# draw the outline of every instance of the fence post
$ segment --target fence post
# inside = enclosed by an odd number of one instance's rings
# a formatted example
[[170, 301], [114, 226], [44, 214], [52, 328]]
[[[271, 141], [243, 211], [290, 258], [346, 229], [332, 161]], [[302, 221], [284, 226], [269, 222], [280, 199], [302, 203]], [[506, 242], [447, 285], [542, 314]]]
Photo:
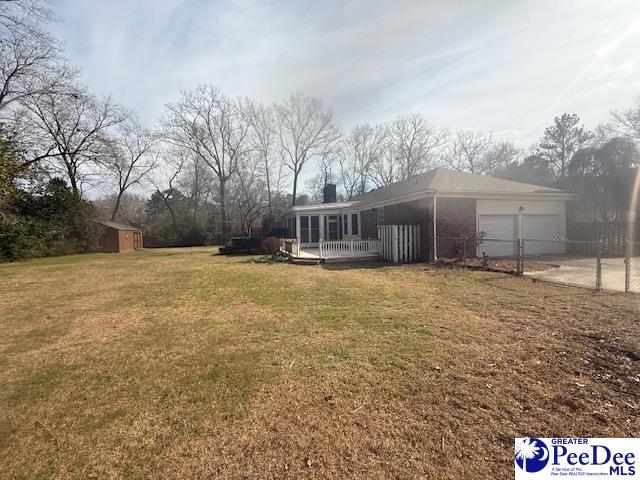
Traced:
[[627, 238], [625, 241], [625, 293], [629, 292], [630, 290], [631, 263], [631, 255], [632, 245]]
[[466, 267], [467, 257], [467, 242], [466, 237], [463, 237], [463, 266]]
[[602, 254], [602, 243], [601, 239], [599, 239], [596, 246], [596, 292], [602, 292], [602, 272], [601, 268]]
[[518, 266], [518, 271], [517, 275], [521, 277], [524, 273], [524, 266], [525, 268], [524, 262], [525, 246], [524, 239], [520, 238], [518, 241], [517, 250], [518, 248], [518, 256], [517, 260]]

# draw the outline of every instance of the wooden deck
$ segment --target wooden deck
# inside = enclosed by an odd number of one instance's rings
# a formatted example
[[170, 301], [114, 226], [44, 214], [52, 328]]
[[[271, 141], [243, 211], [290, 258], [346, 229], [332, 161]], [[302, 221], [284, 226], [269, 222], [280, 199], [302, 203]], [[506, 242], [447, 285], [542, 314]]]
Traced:
[[291, 255], [292, 262], [302, 264], [315, 264], [324, 263], [360, 261], [373, 261], [381, 258], [379, 254], [354, 255], [348, 254], [336, 254], [321, 257], [319, 248], [305, 248], [300, 250], [299, 254], [296, 256]]
[[293, 263], [304, 264], [314, 264], [330, 262], [370, 261], [380, 259], [380, 241], [376, 239], [370, 240], [353, 240], [321, 241], [318, 247], [301, 247], [299, 243], [296, 239], [281, 239], [281, 251], [286, 252]]

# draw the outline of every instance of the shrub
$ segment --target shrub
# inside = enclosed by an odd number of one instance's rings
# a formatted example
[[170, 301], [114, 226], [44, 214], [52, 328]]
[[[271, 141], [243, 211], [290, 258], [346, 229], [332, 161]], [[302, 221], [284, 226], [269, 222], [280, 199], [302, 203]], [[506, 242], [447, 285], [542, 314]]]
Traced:
[[38, 251], [38, 242], [33, 233], [33, 222], [21, 217], [0, 212], [0, 261], [9, 261], [32, 256]]
[[42, 256], [63, 255], [97, 250], [102, 232], [102, 227], [94, 221], [96, 217], [94, 205], [81, 198], [67, 187], [63, 181], [56, 179], [49, 181], [38, 195], [22, 191], [16, 193], [3, 206], [3, 211], [0, 211], [0, 260], [9, 261], [25, 258]]
[[262, 241], [261, 246], [262, 251], [266, 254], [275, 255], [279, 252], [280, 248], [280, 242], [279, 238], [272, 236], [266, 238]]

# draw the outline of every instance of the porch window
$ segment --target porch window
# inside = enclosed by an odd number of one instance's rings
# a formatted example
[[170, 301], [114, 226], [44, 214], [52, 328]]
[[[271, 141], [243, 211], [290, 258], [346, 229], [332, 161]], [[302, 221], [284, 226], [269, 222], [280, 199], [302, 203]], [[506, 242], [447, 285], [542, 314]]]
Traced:
[[308, 243], [309, 241], [309, 217], [307, 216], [300, 216], [300, 217], [301, 239], [299, 240], [303, 243]]
[[384, 224], [384, 207], [381, 207], [376, 209], [376, 213], [377, 215], [376, 219], [377, 223], [378, 226]]
[[354, 235], [358, 235], [359, 234], [358, 215], [359, 214], [355, 213], [351, 215], [352, 221], [352, 229], [351, 233]]
[[319, 216], [311, 216], [310, 219], [311, 219], [310, 223], [311, 241], [313, 243], [319, 242], [320, 237], [320, 233]]
[[327, 217], [328, 229], [325, 230], [327, 235], [327, 240], [338, 240], [339, 230], [339, 225], [338, 216], [332, 215]]
[[343, 215], [343, 235], [348, 235], [348, 215]]

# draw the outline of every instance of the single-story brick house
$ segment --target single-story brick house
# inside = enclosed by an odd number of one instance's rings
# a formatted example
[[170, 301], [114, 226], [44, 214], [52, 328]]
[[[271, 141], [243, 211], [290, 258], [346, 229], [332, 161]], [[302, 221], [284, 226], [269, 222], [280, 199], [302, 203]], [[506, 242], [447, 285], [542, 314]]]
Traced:
[[[425, 260], [452, 255], [453, 243], [434, 239], [459, 237], [478, 232], [484, 232], [487, 239], [515, 240], [519, 238], [544, 240], [566, 237], [566, 202], [574, 197], [570, 194], [556, 189], [479, 175], [438, 168], [424, 174], [371, 191], [351, 201], [336, 202], [335, 185], [325, 186], [323, 203], [295, 206], [286, 213], [287, 227], [303, 248], [317, 246], [320, 240], [373, 239], [378, 237], [378, 225], [420, 225], [421, 258]], [[487, 242], [482, 249], [490, 256], [513, 256], [514, 242]], [[540, 242], [527, 248], [530, 253], [558, 253], [556, 244]]]
[[110, 221], [101, 221], [99, 222], [104, 228], [104, 232], [101, 241], [101, 251], [108, 253], [117, 253], [133, 251], [143, 247], [142, 237], [142, 233], [140, 229], [132, 226]]

